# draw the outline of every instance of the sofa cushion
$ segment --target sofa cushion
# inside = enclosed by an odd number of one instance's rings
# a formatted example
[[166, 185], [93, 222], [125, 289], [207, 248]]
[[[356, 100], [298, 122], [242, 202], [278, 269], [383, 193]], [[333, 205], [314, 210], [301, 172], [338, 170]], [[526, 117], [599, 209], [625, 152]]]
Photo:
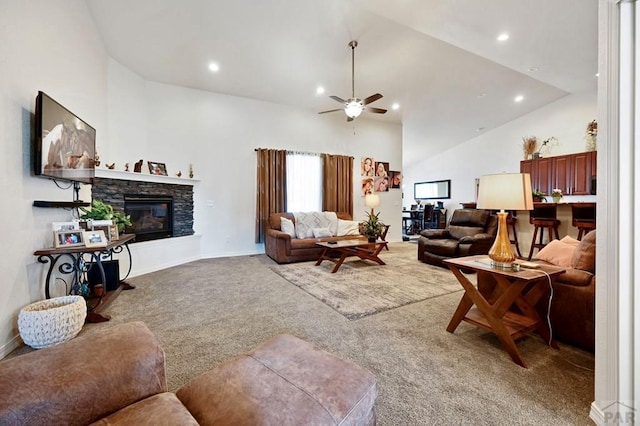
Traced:
[[334, 236], [329, 228], [312, 228], [313, 236], [316, 238], [322, 238]]
[[336, 235], [338, 236], [353, 235], [360, 235], [359, 230], [359, 221], [344, 220], [340, 219], [338, 221], [338, 227]]
[[451, 237], [458, 240], [464, 237], [471, 236], [478, 234], [484, 233], [484, 227], [459, 226], [454, 225], [450, 225], [448, 230]]
[[458, 246], [458, 241], [450, 239], [424, 239], [424, 249], [429, 252], [440, 256], [453, 257], [456, 255]]
[[123, 408], [108, 416], [92, 424], [93, 426], [108, 425], [140, 425], [144, 424], [153, 425], [171, 424], [178, 425], [199, 425], [193, 417], [173, 393], [166, 392], [154, 395]]
[[293, 214], [295, 218], [295, 230], [298, 238], [313, 238], [313, 228], [331, 228], [333, 219], [335, 217], [335, 227], [337, 232], [337, 217], [335, 212], [294, 212]]
[[572, 261], [576, 247], [574, 244], [564, 242], [560, 240], [552, 240], [536, 254], [535, 258], [538, 259], [543, 260], [553, 265], [568, 268], [572, 268]]
[[573, 268], [595, 273], [596, 240], [596, 230], [593, 230], [584, 236], [574, 253], [572, 264]]
[[285, 217], [280, 217], [281, 223], [281, 227], [280, 225], [281, 230], [291, 236], [291, 238], [296, 238], [295, 228], [292, 220], [289, 219]]

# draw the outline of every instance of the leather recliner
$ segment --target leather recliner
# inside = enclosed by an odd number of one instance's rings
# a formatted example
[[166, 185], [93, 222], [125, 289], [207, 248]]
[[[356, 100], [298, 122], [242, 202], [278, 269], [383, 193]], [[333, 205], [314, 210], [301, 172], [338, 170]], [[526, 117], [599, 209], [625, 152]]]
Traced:
[[418, 259], [426, 263], [446, 267], [443, 261], [448, 258], [487, 254], [496, 237], [498, 224], [496, 215], [490, 215], [487, 210], [467, 209], [458, 209], [454, 211], [447, 229], [431, 229], [422, 231], [418, 243]]

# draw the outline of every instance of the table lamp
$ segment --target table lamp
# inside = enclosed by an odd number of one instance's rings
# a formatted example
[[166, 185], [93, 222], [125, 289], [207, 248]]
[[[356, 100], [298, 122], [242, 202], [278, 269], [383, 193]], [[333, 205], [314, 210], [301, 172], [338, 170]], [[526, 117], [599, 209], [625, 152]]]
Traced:
[[498, 218], [498, 230], [496, 239], [489, 252], [489, 257], [492, 261], [492, 267], [499, 269], [511, 269], [513, 262], [516, 258], [516, 254], [510, 242], [506, 220], [508, 213], [504, 210], [533, 210], [533, 204], [530, 175], [519, 173], [505, 173], [481, 176], [480, 180], [477, 204], [477, 209], [500, 210], [497, 214]]
[[379, 206], [380, 204], [380, 196], [377, 194], [367, 194], [365, 197], [365, 204], [366, 206], [371, 208], [371, 215], [375, 214], [374, 213], [374, 208]]

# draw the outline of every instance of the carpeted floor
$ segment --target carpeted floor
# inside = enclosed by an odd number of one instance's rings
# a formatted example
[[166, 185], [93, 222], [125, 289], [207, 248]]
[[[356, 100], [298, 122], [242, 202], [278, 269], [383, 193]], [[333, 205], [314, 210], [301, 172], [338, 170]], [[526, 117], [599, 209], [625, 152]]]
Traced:
[[[445, 328], [461, 296], [460, 292], [445, 294], [374, 314], [353, 321], [272, 271], [276, 264], [263, 255], [202, 260], [131, 279], [138, 288], [122, 293], [107, 310], [113, 319], [106, 323], [85, 325], [82, 333], [93, 333], [123, 322], [142, 319], [157, 336], [166, 351], [168, 378], [171, 390], [175, 390], [193, 377], [226, 360], [251, 349], [259, 343], [280, 333], [291, 333], [371, 370], [377, 378], [379, 392], [376, 407], [379, 425], [591, 425], [588, 414], [593, 397], [593, 355], [563, 344], [558, 352], [548, 347], [536, 336], [519, 340], [518, 347], [531, 368], [525, 369], [514, 364], [493, 335], [463, 322], [454, 335], [446, 332]], [[429, 268], [415, 260], [415, 244], [394, 242], [388, 255], [403, 253], [415, 264], [408, 279], [422, 269], [427, 283]], [[395, 284], [401, 287], [403, 279], [399, 278]], [[366, 266], [372, 270], [378, 266]]]
[[387, 265], [380, 266], [374, 262], [353, 257], [348, 258], [335, 273], [331, 272], [336, 264], [328, 260], [315, 267], [315, 262], [302, 262], [283, 265], [273, 264], [270, 269], [351, 320], [357, 319], [408, 304], [454, 292], [462, 292], [462, 289], [449, 270], [417, 262], [414, 257], [415, 246], [410, 244], [401, 244], [390, 251], [383, 250], [379, 256]]

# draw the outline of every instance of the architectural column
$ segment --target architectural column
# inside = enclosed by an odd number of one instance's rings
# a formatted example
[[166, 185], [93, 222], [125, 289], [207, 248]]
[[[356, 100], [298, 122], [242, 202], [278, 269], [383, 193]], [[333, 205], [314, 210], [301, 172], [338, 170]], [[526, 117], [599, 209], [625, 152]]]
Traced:
[[596, 266], [597, 275], [596, 294], [596, 344], [595, 399], [589, 416], [598, 424], [614, 423], [633, 424], [640, 419], [640, 391], [637, 379], [640, 373], [640, 362], [634, 358], [640, 351], [640, 289], [636, 290], [634, 285], [638, 280], [640, 260], [640, 222], [635, 220], [640, 212], [640, 197], [636, 196], [640, 187], [640, 152], [635, 147], [640, 127], [640, 57], [636, 52], [640, 33], [640, 22], [635, 0], [599, 0], [599, 63], [598, 118], [599, 125], [598, 156], [598, 238]]

